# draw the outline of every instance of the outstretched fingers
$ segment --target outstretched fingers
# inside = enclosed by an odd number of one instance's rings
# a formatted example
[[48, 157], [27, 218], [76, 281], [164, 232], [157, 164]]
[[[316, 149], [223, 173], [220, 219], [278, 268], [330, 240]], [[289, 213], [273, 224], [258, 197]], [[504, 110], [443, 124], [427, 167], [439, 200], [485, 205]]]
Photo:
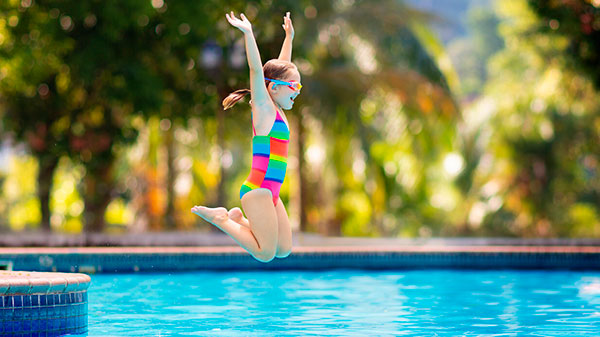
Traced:
[[229, 23], [233, 26], [243, 31], [243, 32], [247, 32], [251, 31], [251, 24], [250, 22], [242, 12], [240, 15], [241, 19], [236, 17], [233, 11], [229, 12], [231, 13], [226, 14], [226, 17]]
[[[241, 23], [243, 22], [243, 21], [236, 17], [233, 11], [231, 11], [228, 15], [226, 12], [226, 17], [227, 19], [232, 25], [237, 26]], [[243, 13], [242, 16], [243, 18]]]

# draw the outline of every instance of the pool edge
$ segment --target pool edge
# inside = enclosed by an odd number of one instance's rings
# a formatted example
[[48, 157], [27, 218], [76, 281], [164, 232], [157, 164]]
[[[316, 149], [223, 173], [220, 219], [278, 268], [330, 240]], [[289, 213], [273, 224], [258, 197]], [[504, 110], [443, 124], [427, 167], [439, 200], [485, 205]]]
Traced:
[[450, 246], [424, 245], [406, 246], [304, 246], [294, 247], [292, 254], [288, 258], [274, 260], [268, 263], [262, 263], [255, 260], [241, 248], [235, 246], [219, 247], [82, 247], [60, 248], [0, 248], [0, 260], [10, 262], [14, 269], [28, 270], [95, 273], [191, 271], [198, 270], [282, 270], [287, 269], [318, 270], [336, 268], [381, 269], [433, 268], [508, 269], [585, 269], [600, 270], [600, 246]]

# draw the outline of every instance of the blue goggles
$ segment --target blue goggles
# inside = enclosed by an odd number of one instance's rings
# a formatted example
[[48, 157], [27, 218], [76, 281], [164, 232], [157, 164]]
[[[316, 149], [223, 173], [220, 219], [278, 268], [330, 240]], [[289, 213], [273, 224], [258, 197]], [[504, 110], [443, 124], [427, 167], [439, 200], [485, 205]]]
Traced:
[[302, 86], [299, 82], [291, 81], [288, 82], [274, 79], [265, 78], [265, 80], [267, 80], [272, 82], [276, 84], [285, 85], [295, 91], [301, 91], [299, 90], [303, 87]]

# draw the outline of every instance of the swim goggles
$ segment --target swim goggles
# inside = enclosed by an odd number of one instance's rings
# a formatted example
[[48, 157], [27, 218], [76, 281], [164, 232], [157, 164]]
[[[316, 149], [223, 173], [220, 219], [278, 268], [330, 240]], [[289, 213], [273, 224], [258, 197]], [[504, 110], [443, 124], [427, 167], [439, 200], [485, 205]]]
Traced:
[[266, 78], [264, 79], [272, 82], [276, 84], [285, 85], [295, 91], [301, 91], [299, 90], [303, 87], [302, 86], [300, 83], [293, 81], [288, 82], [284, 81]]

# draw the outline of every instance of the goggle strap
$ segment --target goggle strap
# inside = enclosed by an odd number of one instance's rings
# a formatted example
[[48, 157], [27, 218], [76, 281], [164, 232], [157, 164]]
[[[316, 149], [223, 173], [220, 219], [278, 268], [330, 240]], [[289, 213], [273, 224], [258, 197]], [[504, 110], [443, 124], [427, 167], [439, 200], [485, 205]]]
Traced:
[[294, 90], [300, 90], [301, 86], [302, 85], [296, 82], [288, 82], [279, 80], [271, 79], [265, 77], [264, 79], [272, 82], [276, 84], [284, 85], [288, 86]]

